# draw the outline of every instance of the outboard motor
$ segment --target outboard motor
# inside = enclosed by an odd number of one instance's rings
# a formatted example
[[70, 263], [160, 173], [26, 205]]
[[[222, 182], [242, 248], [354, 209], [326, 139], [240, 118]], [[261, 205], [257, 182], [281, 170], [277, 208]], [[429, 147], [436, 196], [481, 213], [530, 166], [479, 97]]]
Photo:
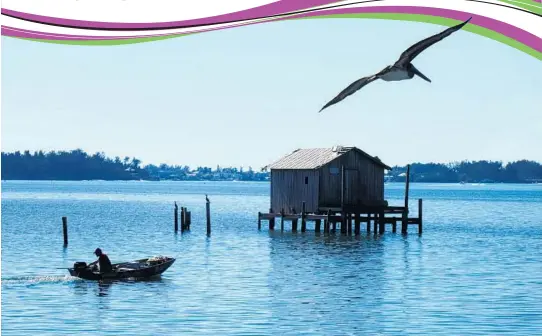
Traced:
[[85, 262], [75, 262], [73, 267], [74, 269], [74, 271], [81, 271], [87, 268], [87, 263]]

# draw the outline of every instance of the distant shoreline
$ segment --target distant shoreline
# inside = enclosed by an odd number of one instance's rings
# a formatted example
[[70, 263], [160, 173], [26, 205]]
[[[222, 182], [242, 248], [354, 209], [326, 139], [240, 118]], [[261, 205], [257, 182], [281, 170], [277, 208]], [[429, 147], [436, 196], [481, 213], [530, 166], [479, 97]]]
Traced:
[[[222, 167], [218, 165], [214, 168], [201, 166], [194, 169], [186, 165], [149, 164], [142, 167], [140, 159], [127, 157], [108, 158], [104, 153], [89, 154], [80, 149], [68, 151], [54, 151], [46, 153], [42, 151], [31, 153], [27, 150], [23, 152], [18, 151], [10, 153], [2, 152], [1, 163], [1, 181], [29, 181], [255, 181], [270, 181], [270, 173], [266, 171], [257, 171], [249, 167]], [[499, 161], [464, 161], [445, 164], [439, 163], [410, 163], [410, 183], [473, 183], [496, 184], [503, 183], [526, 184], [535, 184], [542, 183], [542, 164], [534, 161], [521, 160], [504, 164]], [[394, 166], [385, 176], [385, 182], [405, 182], [407, 166]]]

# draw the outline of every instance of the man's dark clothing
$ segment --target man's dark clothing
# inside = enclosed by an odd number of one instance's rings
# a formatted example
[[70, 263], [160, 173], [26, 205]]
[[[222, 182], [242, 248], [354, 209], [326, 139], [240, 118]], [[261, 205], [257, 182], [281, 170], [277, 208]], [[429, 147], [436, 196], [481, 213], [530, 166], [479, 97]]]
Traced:
[[103, 273], [112, 271], [112, 265], [107, 255], [102, 253], [99, 257], [99, 265], [100, 273]]

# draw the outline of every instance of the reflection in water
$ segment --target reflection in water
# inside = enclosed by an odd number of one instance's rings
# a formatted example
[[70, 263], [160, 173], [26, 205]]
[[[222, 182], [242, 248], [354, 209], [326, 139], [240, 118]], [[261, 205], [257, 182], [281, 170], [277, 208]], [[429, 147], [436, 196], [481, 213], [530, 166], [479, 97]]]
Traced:
[[79, 280], [75, 280], [72, 286], [74, 290], [74, 294], [80, 296], [84, 296], [89, 294], [89, 287], [92, 292], [95, 296], [108, 296], [111, 286], [115, 283], [112, 281], [95, 281]]
[[109, 290], [113, 282], [105, 281], [99, 281], [98, 284], [98, 296], [106, 296], [109, 294]]
[[[382, 289], [385, 284], [383, 257], [384, 244], [377, 239], [362, 236], [318, 235], [313, 233], [295, 234], [285, 232], [276, 234], [269, 240], [271, 263], [271, 270], [268, 277], [269, 285], [272, 289], [271, 302], [271, 309], [274, 319], [281, 321], [280, 325], [294, 327], [297, 332], [314, 332], [311, 326], [302, 322], [322, 319], [320, 332], [333, 334], [336, 330], [338, 320], [343, 326], [352, 323], [351, 330], [357, 330], [356, 321], [363, 319], [370, 323], [372, 315], [381, 313], [381, 306], [384, 296]], [[336, 316], [337, 320], [329, 320], [329, 316]], [[299, 307], [303, 307], [303, 312], [300, 316]], [[378, 330], [376, 324], [372, 330]]]
[[88, 295], [90, 287], [96, 296], [106, 296], [110, 295], [111, 289], [115, 286], [138, 286], [138, 284], [147, 284], [146, 289], [147, 291], [151, 290], [152, 291], [162, 290], [164, 286], [156, 286], [159, 284], [167, 286], [170, 285], [170, 281], [166, 281], [160, 276], [150, 277], [152, 278], [140, 279], [107, 280], [95, 281], [77, 279], [73, 281], [71, 286], [74, 290], [74, 294], [79, 295]]
[[111, 286], [112, 288], [113, 282], [111, 281], [99, 281], [96, 283], [95, 290], [95, 295], [99, 298], [97, 304], [98, 312], [100, 313], [104, 313], [101, 311], [108, 311], [110, 308], [111, 298], [109, 297]]
[[403, 259], [404, 273], [407, 274], [408, 274], [410, 270], [409, 267], [409, 261], [408, 263], [409, 255], [409, 242], [406, 236], [402, 236], [403, 246]]
[[65, 262], [67, 261], [68, 251], [68, 247], [64, 246], [63, 246], [62, 251], [62, 261]]
[[81, 303], [87, 302], [98, 311], [98, 315], [94, 316], [99, 322], [103, 312], [111, 309], [111, 303], [120, 299], [114, 295], [114, 288], [125, 295], [128, 293], [132, 293], [127, 299], [135, 302], [148, 299], [150, 297], [157, 297], [165, 303], [169, 300], [168, 293], [171, 289], [171, 281], [167, 281], [158, 276], [146, 279], [107, 280], [98, 281], [76, 280], [72, 283], [73, 293], [80, 298], [76, 300]]
[[90, 283], [90, 282], [83, 280], [78, 280], [80, 279], [76, 280], [72, 283], [72, 286], [74, 290], [74, 294], [81, 296], [86, 295], [88, 292], [88, 287]]

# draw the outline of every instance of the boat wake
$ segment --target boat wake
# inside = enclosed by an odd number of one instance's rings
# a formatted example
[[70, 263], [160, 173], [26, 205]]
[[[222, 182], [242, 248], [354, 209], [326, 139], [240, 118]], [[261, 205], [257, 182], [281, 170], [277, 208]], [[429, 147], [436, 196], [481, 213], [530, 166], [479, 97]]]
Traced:
[[67, 275], [60, 276], [58, 275], [53, 276], [19, 276], [2, 278], [1, 281], [2, 286], [9, 285], [30, 285], [52, 283], [60, 283], [78, 281], [81, 279]]

